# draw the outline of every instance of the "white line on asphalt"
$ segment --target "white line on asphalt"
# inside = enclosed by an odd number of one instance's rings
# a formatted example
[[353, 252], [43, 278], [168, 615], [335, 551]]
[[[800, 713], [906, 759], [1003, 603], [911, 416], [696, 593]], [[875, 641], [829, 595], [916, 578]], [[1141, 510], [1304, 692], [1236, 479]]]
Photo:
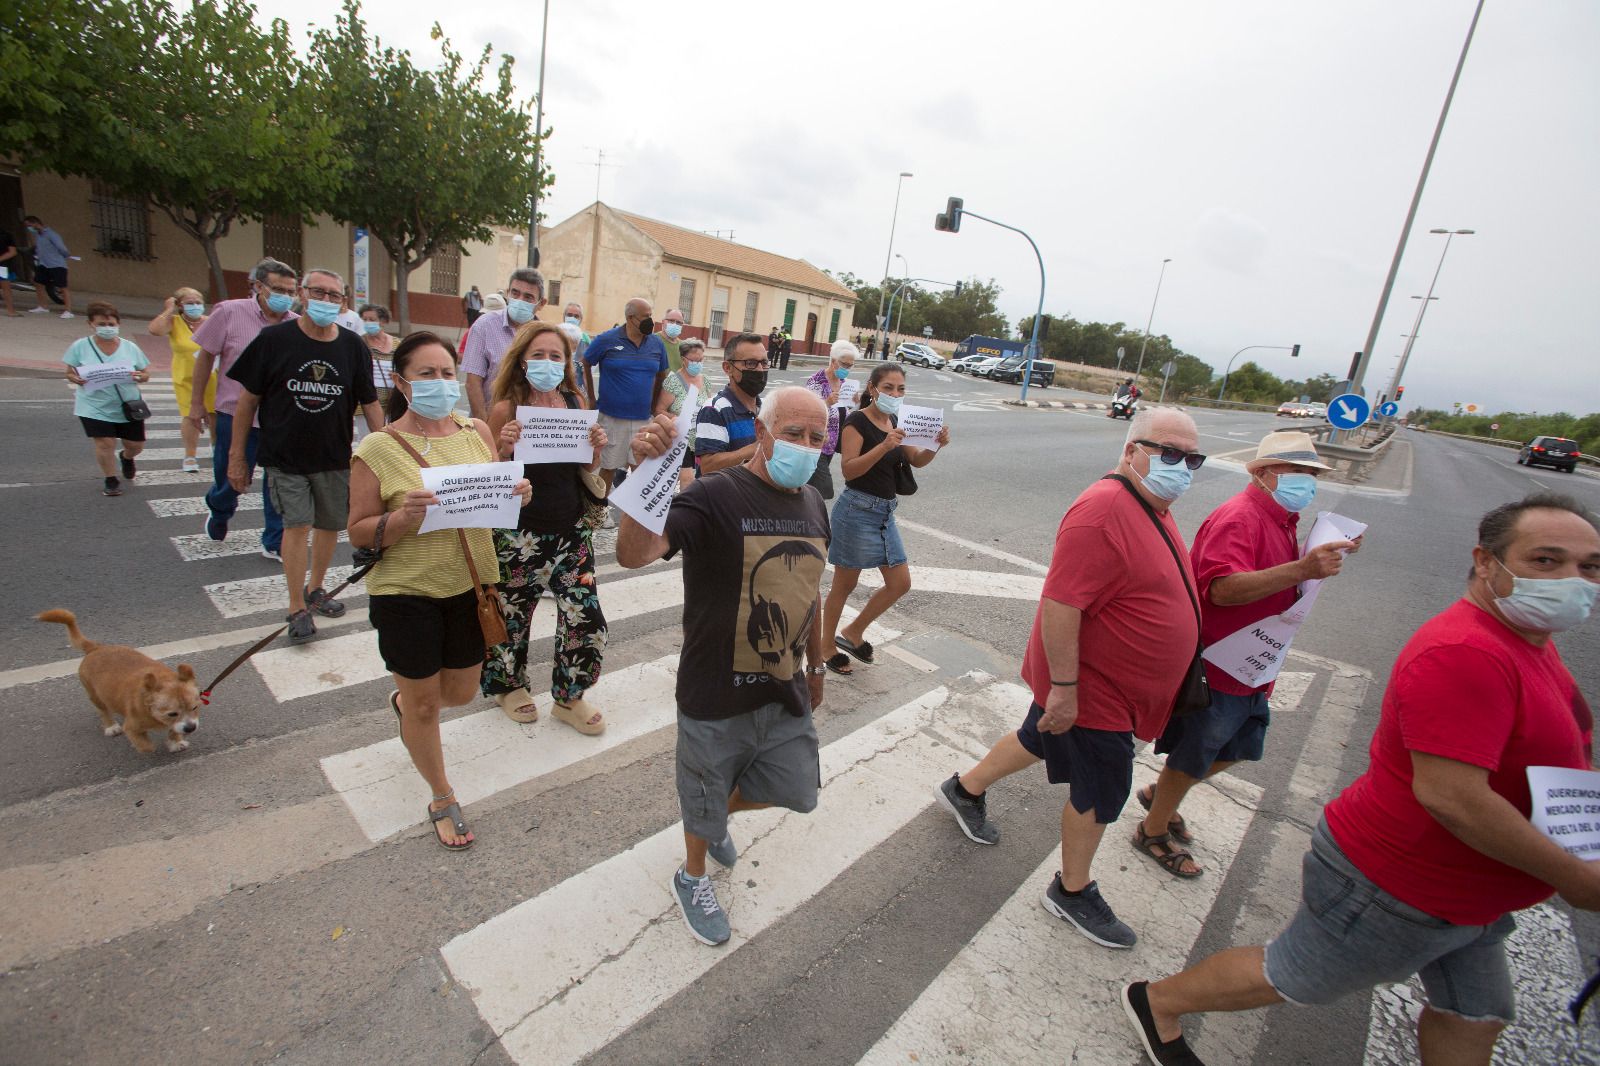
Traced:
[[48, 398], [26, 399], [0, 399], [0, 403], [7, 404], [44, 404], [67, 403], [75, 403], [75, 397], [50, 397]]
[[[206, 585], [204, 591], [222, 617], [232, 619], [269, 610], [287, 611], [285, 577], [280, 573], [275, 575]], [[346, 580], [354, 570], [351, 565], [330, 566], [325, 575], [322, 587], [330, 591]], [[366, 598], [365, 585], [359, 582], [339, 595], [339, 599], [347, 605]], [[317, 621], [319, 629], [323, 622], [319, 617]]]
[[[181, 439], [181, 431], [177, 429], [145, 429], [146, 440], [174, 440]], [[159, 419], [152, 418], [147, 420], [147, 424], [154, 423]], [[147, 449], [147, 451], [154, 453], [155, 449]]]
[[1316, 675], [1310, 672], [1298, 672], [1284, 671], [1279, 674], [1270, 699], [1270, 713], [1287, 713], [1299, 710], [1304, 696]]
[[[225, 557], [255, 554], [261, 551], [261, 528], [230, 529], [223, 541], [214, 541], [205, 533], [177, 535], [170, 538], [181, 558], [187, 563]], [[347, 543], [347, 534], [342, 530], [338, 535], [338, 542]]]
[[939, 668], [937, 665], [919, 656], [896, 645], [890, 645], [882, 648], [885, 653], [923, 672], [930, 673], [937, 672]]
[[[148, 469], [142, 465], [135, 483], [139, 487], [162, 487], [181, 486], [208, 489], [213, 482], [211, 462], [208, 457], [198, 472], [187, 472], [180, 469]], [[144, 455], [139, 456], [140, 463], [144, 464]], [[198, 496], [194, 499], [204, 499]]]
[[[147, 449], [138, 456], [139, 461], [176, 460], [181, 460], [187, 455], [183, 447], [174, 448], [157, 448]], [[196, 458], [209, 461], [212, 451], [209, 445], [203, 444], [196, 450]]]
[[[147, 503], [156, 516], [163, 518], [206, 515], [208, 511], [204, 495], [186, 497], [149, 499]], [[238, 499], [238, 511], [262, 511], [262, 498], [259, 492], [242, 494]], [[138, 480], [142, 483], [147, 480], [145, 473], [141, 472]], [[192, 480], [200, 476], [195, 474], [184, 475]]]
[[[947, 593], [969, 596], [1004, 598], [1036, 601], [1042, 596], [1043, 577], [971, 570], [919, 566], [913, 570], [912, 587], [914, 591]], [[884, 582], [878, 570], [865, 570], [860, 573], [860, 585], [869, 588], [880, 588]]]
[[1039, 563], [985, 544], [965, 539], [932, 527], [927, 526], [901, 518], [897, 518], [897, 523], [900, 527], [955, 544], [1009, 563], [1038, 574], [1048, 574], [1048, 567]]

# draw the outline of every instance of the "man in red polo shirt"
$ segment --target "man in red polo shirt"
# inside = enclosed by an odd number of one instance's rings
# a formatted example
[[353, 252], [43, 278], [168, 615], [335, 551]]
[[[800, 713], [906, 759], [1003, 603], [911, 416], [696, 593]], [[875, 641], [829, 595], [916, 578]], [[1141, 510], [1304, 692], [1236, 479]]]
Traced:
[[[1357, 541], [1327, 543], [1301, 556], [1297, 539], [1298, 515], [1315, 499], [1317, 474], [1330, 468], [1318, 458], [1311, 436], [1300, 431], [1270, 432], [1258, 446], [1257, 456], [1246, 464], [1251, 483], [1208, 516], [1196, 534], [1190, 557], [1201, 600], [1201, 639], [1208, 646], [1244, 628], [1281, 613], [1297, 602], [1301, 582], [1337, 575], [1345, 553], [1357, 550]], [[1175, 876], [1190, 879], [1203, 872], [1189, 853], [1172, 842], [1190, 843], [1193, 839], [1177, 808], [1193, 785], [1239, 761], [1259, 761], [1263, 755], [1272, 683], [1254, 687], [1242, 683], [1209, 661], [1206, 668], [1212, 700], [1205, 711], [1171, 720], [1154, 748], [1168, 757], [1157, 782], [1136, 795], [1149, 814], [1134, 834], [1133, 845]]]
[[1152, 1062], [1162, 1066], [1200, 1063], [1181, 1035], [1181, 1016], [1198, 1012], [1251, 1009], [1276, 1003], [1323, 1004], [1354, 992], [1420, 975], [1428, 1000], [1417, 1025], [1423, 1066], [1488, 1066], [1499, 1031], [1514, 1018], [1514, 995], [1503, 943], [1515, 925], [1510, 915], [1558, 893], [1573, 907], [1600, 911], [1600, 865], [1571, 854], [1532, 825], [1529, 766], [1588, 769], [1592, 758], [1593, 715], [1550, 638], [1585, 622], [1600, 591], [1600, 521], [1569, 496], [1542, 493], [1492, 509], [1481, 521], [1466, 595], [1418, 629], [1393, 666], [1366, 772], [1327, 806], [1303, 863], [1302, 903], [1287, 929], [1264, 947], [1230, 948], [1169, 979], [1125, 986], [1123, 1004]]
[[1162, 733], [1197, 646], [1198, 628], [1192, 600], [1193, 578], [1180, 531], [1168, 511], [1206, 457], [1197, 452], [1197, 430], [1190, 416], [1174, 409], [1148, 408], [1135, 415], [1115, 473], [1094, 483], [1077, 498], [1062, 520], [1021, 672], [1033, 695], [1024, 725], [1001, 739], [975, 768], [945, 780], [935, 792], [965, 835], [976, 843], [997, 844], [1000, 831], [987, 819], [985, 791], [1000, 779], [1044, 760], [1049, 781], [1071, 785], [1062, 816], [1062, 866], [1043, 897], [1046, 910], [1095, 943], [1112, 948], [1131, 948], [1138, 938], [1104, 900], [1089, 870], [1106, 826], [1117, 819], [1131, 791], [1135, 736], [1149, 741]]

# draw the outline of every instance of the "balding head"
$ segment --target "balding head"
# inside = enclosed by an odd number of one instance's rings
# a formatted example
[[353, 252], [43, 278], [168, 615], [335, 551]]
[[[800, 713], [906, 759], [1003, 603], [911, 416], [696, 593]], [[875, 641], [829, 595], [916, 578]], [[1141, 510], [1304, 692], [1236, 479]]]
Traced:
[[628, 300], [625, 306], [625, 318], [632, 319], [647, 317], [652, 314], [652, 303], [647, 299], [640, 297]]
[[786, 386], [767, 392], [761, 403], [757, 417], [773, 434], [781, 436], [777, 431], [779, 423], [804, 420], [819, 414], [825, 429], [828, 416], [828, 410], [822, 398], [808, 388], [801, 386]]
[[1181, 435], [1186, 443], [1173, 445], [1188, 450], [1196, 450], [1198, 441], [1196, 424], [1188, 414], [1175, 408], [1146, 406], [1139, 409], [1130, 423], [1125, 445], [1140, 439], [1153, 440], [1164, 444], [1168, 443], [1162, 435]]
[[775, 451], [777, 442], [782, 441], [819, 452], [827, 444], [828, 410], [822, 398], [807, 388], [799, 386], [785, 386], [765, 394], [756, 419], [757, 439], [755, 454], [749, 461], [750, 469], [769, 483], [781, 488], [768, 471], [767, 464]]

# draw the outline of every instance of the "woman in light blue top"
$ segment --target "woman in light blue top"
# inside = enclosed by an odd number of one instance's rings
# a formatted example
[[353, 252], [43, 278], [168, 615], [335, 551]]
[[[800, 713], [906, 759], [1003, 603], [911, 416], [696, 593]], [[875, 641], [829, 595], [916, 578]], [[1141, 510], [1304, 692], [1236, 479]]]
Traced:
[[[131, 368], [131, 382], [147, 382], [149, 359], [137, 345], [120, 337], [120, 315], [116, 307], [106, 302], [92, 302], [86, 312], [91, 333], [70, 345], [63, 357], [68, 381], [78, 387], [74, 410], [94, 446], [95, 456], [104, 477], [104, 496], [121, 496], [118, 468], [119, 461], [121, 477], [131, 481], [136, 477], [135, 458], [144, 448], [145, 434], [144, 422], [128, 418], [122, 403], [141, 398], [137, 384], [112, 384], [90, 391], [79, 368], [90, 369], [98, 366], [122, 364]], [[115, 455], [114, 442], [121, 440], [121, 451]]]

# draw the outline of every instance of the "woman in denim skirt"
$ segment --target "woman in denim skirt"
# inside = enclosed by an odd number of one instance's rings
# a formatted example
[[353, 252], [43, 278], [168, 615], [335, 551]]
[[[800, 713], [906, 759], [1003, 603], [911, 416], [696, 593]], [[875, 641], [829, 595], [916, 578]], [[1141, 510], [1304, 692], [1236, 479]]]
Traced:
[[[867, 627], [911, 588], [910, 566], [893, 516], [897, 506], [897, 467], [924, 468], [939, 454], [935, 450], [903, 447], [897, 416], [906, 388], [903, 368], [895, 362], [875, 367], [860, 400], [860, 406], [840, 427], [838, 450], [846, 486], [831, 513], [832, 538], [828, 558], [835, 571], [824, 609], [824, 640], [841, 649], [825, 663], [830, 671], [847, 677], [853, 672], [850, 657], [869, 665], [874, 662], [874, 648], [864, 637]], [[878, 567], [884, 582], [849, 625], [840, 631], [839, 623], [846, 600], [857, 585], [862, 569]], [[937, 439], [941, 449], [950, 442], [948, 425], [943, 427]]]

